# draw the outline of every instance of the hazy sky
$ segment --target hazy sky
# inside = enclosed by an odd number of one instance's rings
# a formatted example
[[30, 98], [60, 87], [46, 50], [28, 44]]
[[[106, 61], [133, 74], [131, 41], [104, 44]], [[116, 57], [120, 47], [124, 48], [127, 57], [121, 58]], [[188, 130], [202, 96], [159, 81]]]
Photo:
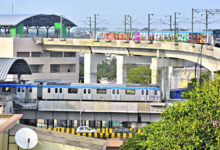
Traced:
[[[142, 28], [147, 27], [147, 14], [150, 13], [156, 14], [152, 18], [152, 26], [156, 28], [169, 28], [169, 25], [161, 25], [160, 18], [165, 22], [169, 23], [169, 19], [164, 17], [167, 15], [172, 15], [176, 12], [181, 12], [181, 16], [178, 16], [179, 26], [183, 28], [190, 28], [191, 12], [191, 8], [199, 8], [216, 9], [220, 8], [220, 0], [78, 0], [80, 1], [74, 0], [0, 0], [0, 14], [11, 14], [12, 1], [14, 5], [14, 14], [54, 14], [63, 15], [72, 21], [80, 27], [87, 27], [88, 25], [86, 17], [93, 16], [94, 13], [99, 14], [97, 21], [99, 23], [97, 27], [123, 28], [123, 23], [124, 15], [128, 14], [132, 16], [133, 24], [132, 26], [135, 28]], [[211, 20], [213, 19], [220, 28], [220, 21], [219, 23], [220, 14], [213, 17], [209, 19]], [[205, 17], [201, 16], [197, 18], [200, 20]], [[211, 29], [214, 24], [210, 24]], [[198, 27], [205, 26], [200, 24]]]

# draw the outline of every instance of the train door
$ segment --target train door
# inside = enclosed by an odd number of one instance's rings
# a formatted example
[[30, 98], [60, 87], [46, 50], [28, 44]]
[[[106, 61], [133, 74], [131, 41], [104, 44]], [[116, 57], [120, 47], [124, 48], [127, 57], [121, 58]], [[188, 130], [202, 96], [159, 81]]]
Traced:
[[116, 100], [120, 100], [120, 94], [119, 89], [116, 89]]
[[17, 91], [17, 96], [21, 98], [25, 98], [26, 94], [26, 87], [17, 87], [16, 91], [17, 89], [16, 93]]
[[146, 99], [146, 97], [145, 90], [141, 90], [140, 97], [141, 101], [145, 101]]
[[90, 100], [91, 98], [91, 89], [83, 89], [83, 99], [85, 99], [88, 100], [86, 99]]
[[120, 100], [120, 94], [119, 89], [112, 89], [111, 92], [111, 99], [114, 100]]
[[59, 99], [59, 92], [58, 94], [59, 90], [58, 92], [59, 89], [58, 88], [54, 88], [53, 99]]
[[116, 93], [115, 95], [116, 91], [117, 90], [113, 89], [111, 91], [111, 98], [112, 100], [116, 100]]
[[64, 99], [64, 90], [63, 92], [64, 89], [63, 88], [59, 88], [58, 95], [58, 99]]

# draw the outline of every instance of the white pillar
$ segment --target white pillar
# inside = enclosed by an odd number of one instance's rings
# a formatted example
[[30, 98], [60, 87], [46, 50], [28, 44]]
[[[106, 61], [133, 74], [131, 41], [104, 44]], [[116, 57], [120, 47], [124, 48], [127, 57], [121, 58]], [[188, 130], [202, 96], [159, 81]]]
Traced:
[[216, 76], [215, 72], [213, 71], [211, 71], [211, 80], [214, 80]]
[[117, 68], [116, 79], [116, 83], [119, 84], [126, 84], [127, 80], [127, 65], [125, 63], [125, 56], [116, 56], [117, 62]]
[[168, 84], [166, 94], [167, 92], [166, 97], [166, 99], [170, 99], [170, 95], [171, 85], [173, 70], [173, 67], [171, 66], [169, 66], [168, 71]]
[[160, 77], [159, 79], [160, 75], [160, 69], [159, 71], [160, 68], [158, 62], [159, 64], [159, 58], [152, 58], [151, 71], [151, 84], [159, 84], [160, 82]]
[[105, 59], [105, 56], [100, 54], [96, 54], [86, 53], [84, 55], [84, 83], [97, 83], [97, 66], [101, 61]]

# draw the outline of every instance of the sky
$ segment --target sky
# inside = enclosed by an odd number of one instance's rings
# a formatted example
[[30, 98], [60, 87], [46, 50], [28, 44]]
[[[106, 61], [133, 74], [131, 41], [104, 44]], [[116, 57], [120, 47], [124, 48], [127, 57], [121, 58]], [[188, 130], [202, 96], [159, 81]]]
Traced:
[[[124, 16], [126, 14], [132, 16], [132, 27], [137, 29], [146, 28], [148, 19], [148, 13], [154, 14], [151, 18], [151, 27], [157, 29], [162, 29], [169, 28], [169, 19], [164, 16], [169, 15], [174, 16], [174, 12], [180, 12], [181, 14], [177, 16], [177, 20], [179, 28], [191, 28], [191, 12], [192, 8], [199, 9], [220, 9], [220, 0], [77, 0], [13, 0], [0, 0], [0, 14], [11, 14], [12, 10], [12, 2], [14, 14], [55, 14], [64, 16], [75, 23], [79, 27], [87, 27], [89, 26], [87, 17], [91, 17], [93, 18], [94, 14], [98, 14], [97, 21], [97, 27], [104, 27], [112, 29], [123, 28]], [[210, 23], [209, 28], [220, 28], [220, 14], [214, 16], [210, 16], [209, 20], [214, 23]], [[204, 22], [205, 16], [201, 16], [201, 14], [197, 14], [196, 19], [204, 23], [197, 23], [196, 28], [205, 28]], [[163, 23], [161, 23], [161, 19]]]

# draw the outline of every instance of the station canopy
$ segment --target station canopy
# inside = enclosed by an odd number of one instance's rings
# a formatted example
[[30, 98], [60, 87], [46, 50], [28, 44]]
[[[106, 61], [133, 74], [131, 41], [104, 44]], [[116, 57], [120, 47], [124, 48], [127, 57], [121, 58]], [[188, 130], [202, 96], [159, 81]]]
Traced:
[[[4, 27], [7, 26], [16, 26], [22, 23], [27, 27], [33, 27], [31, 26], [38, 27], [50, 27], [54, 26], [55, 21], [56, 22], [60, 22], [61, 18], [61, 16], [53, 14], [47, 15], [48, 14], [30, 15], [25, 15], [15, 14], [13, 15], [0, 15], [0, 26]], [[63, 24], [67, 27], [74, 27], [76, 26], [73, 22], [69, 20], [64, 17], [62, 17], [62, 24]]]
[[12, 58], [0, 58], [0, 81], [2, 81], [6, 80], [8, 74], [22, 75], [23, 74], [32, 74], [29, 66], [25, 60], [24, 59]]

